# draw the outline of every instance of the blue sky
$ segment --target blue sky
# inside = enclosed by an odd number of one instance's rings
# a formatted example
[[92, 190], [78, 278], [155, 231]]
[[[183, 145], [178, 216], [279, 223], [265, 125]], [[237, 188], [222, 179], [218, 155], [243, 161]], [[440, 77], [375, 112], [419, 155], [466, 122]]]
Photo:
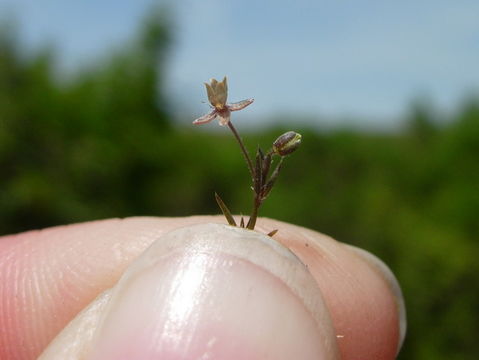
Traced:
[[[247, 0], [237, 1], [215, 0], [178, 0], [174, 3], [175, 43], [169, 62], [168, 92], [175, 101], [177, 110], [186, 109], [199, 116], [207, 108], [202, 83], [210, 78], [228, 75], [230, 84], [230, 99], [234, 101], [253, 96], [257, 100], [243, 115], [246, 123], [254, 123], [255, 119], [278, 115], [298, 114], [298, 119], [307, 116], [312, 120], [325, 123], [351, 121], [355, 116], [365, 126], [393, 127], [416, 96], [428, 96], [439, 109], [450, 110], [466, 95], [479, 89], [479, 0], [372, 1], [302, 0]], [[60, 52], [63, 65], [69, 69], [88, 62], [128, 39], [153, 1], [147, 0], [100, 1], [42, 0], [0, 0], [0, 10], [4, 17], [13, 13], [19, 21], [22, 35], [26, 43], [33, 46], [49, 41], [54, 43]]]

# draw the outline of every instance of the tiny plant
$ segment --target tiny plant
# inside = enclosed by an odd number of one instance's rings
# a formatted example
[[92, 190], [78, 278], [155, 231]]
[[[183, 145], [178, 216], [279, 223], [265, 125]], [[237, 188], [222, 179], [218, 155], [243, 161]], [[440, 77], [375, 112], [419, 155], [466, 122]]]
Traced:
[[[211, 78], [210, 83], [205, 83], [209, 102], [212, 108], [210, 112], [193, 121], [193, 124], [198, 125], [208, 123], [217, 118], [219, 119], [219, 124], [223, 126], [228, 126], [235, 138], [245, 159], [252, 181], [252, 189], [254, 193], [252, 212], [246, 224], [242, 216], [239, 226], [243, 228], [254, 229], [256, 224], [259, 209], [264, 201], [270, 193], [277, 179], [282, 168], [285, 157], [295, 151], [301, 143], [301, 135], [293, 131], [289, 131], [283, 134], [276, 139], [269, 150], [265, 152], [258, 146], [255, 157], [253, 161], [241, 138], [238, 133], [231, 120], [231, 112], [241, 110], [253, 103], [254, 99], [249, 99], [234, 103], [227, 103], [228, 88], [227, 83], [227, 78], [225, 77], [221, 82]], [[215, 194], [216, 201], [229, 224], [233, 226], [238, 226], [229, 209], [219, 195]], [[273, 230], [268, 235], [273, 236], [277, 230]], [[279, 157], [278, 161], [274, 160]], [[275, 166], [272, 165], [276, 162]]]

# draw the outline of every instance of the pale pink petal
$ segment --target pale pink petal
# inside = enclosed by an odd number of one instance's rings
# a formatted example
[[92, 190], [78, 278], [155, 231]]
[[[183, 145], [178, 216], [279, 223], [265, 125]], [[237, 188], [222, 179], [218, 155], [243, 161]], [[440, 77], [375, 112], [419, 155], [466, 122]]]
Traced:
[[237, 111], [243, 109], [252, 103], [253, 103], [254, 99], [251, 98], [251, 99], [244, 100], [239, 102], [228, 104], [228, 107], [230, 111]]
[[217, 115], [217, 111], [216, 110], [212, 110], [211, 112], [207, 114], [200, 117], [193, 121], [193, 124], [198, 125], [204, 124], [210, 122], [215, 119]]

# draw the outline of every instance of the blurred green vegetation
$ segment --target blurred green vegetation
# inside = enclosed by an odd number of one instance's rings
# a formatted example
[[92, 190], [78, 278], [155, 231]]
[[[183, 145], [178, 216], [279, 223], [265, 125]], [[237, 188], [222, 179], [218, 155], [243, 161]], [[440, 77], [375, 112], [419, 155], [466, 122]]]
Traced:
[[[47, 48], [34, 54], [24, 52], [14, 32], [3, 28], [0, 36], [0, 235], [54, 225], [111, 217], [138, 215], [172, 216], [219, 213], [212, 194], [217, 191], [235, 212], [249, 213], [251, 195], [246, 167], [232, 136], [226, 131], [220, 135], [203, 133], [196, 128], [179, 128], [172, 123], [163, 89], [163, 75], [167, 72], [165, 61], [171, 41], [170, 26], [164, 18], [153, 16], [143, 25], [133, 43], [63, 81], [58, 79], [54, 53]], [[303, 128], [304, 146], [286, 162], [283, 173], [260, 214], [312, 228], [375, 253], [391, 266], [402, 284], [407, 303], [409, 330], [400, 359], [479, 359], [479, 353], [479, 266], [478, 257], [479, 209], [479, 101], [471, 99], [446, 121], [438, 122], [432, 109], [420, 104], [413, 107], [402, 131], [391, 134], [363, 133], [345, 129], [323, 133]], [[246, 138], [251, 150], [259, 143], [266, 147], [285, 129], [272, 129], [262, 133], [250, 134]]]

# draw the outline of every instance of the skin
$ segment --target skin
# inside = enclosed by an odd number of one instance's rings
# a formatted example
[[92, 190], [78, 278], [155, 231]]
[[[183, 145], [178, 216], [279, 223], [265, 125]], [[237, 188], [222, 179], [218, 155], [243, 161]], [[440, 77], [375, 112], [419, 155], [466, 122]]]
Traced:
[[[186, 226], [205, 223], [225, 224], [223, 217], [196, 216], [185, 218], [139, 218], [113, 219], [58, 227], [8, 236], [0, 237], [0, 359], [36, 359], [67, 324], [101, 294], [108, 298], [109, 292], [132, 262], [136, 259], [156, 240], [169, 231]], [[375, 258], [362, 251], [340, 243], [326, 236], [310, 230], [274, 220], [262, 218], [258, 220], [256, 231], [267, 233], [275, 228], [279, 230], [273, 238], [294, 253], [307, 267], [322, 295], [326, 309], [334, 327], [333, 331], [326, 331], [319, 336], [330, 337], [324, 341], [334, 343], [343, 359], [394, 359], [404, 337], [405, 319], [404, 307], [399, 288], [391, 273]], [[103, 312], [102, 303], [97, 298], [98, 313]], [[235, 308], [230, 312], [241, 311]]]

